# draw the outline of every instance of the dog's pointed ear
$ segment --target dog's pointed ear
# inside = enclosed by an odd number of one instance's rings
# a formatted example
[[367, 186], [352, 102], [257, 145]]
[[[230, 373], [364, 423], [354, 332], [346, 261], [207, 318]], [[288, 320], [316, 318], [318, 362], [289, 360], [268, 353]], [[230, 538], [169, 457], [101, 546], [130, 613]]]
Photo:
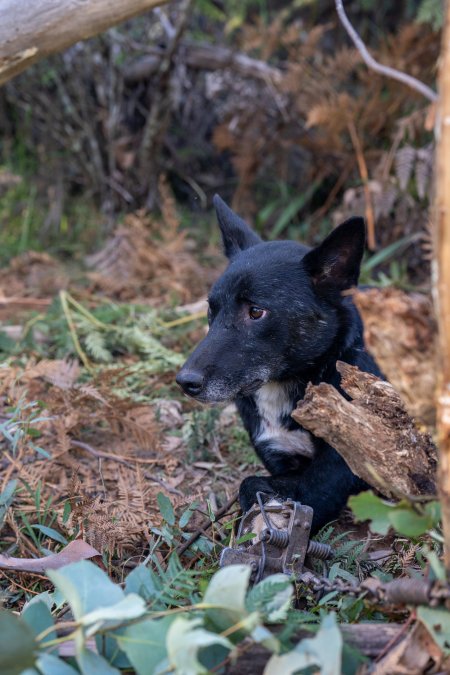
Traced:
[[213, 202], [221, 231], [225, 254], [230, 259], [240, 252], [259, 243], [262, 241], [256, 233], [252, 231], [245, 221], [243, 220], [216, 194], [213, 199]]
[[354, 217], [347, 220], [336, 228], [321, 244], [307, 253], [303, 259], [304, 267], [317, 287], [328, 288], [336, 288], [341, 291], [350, 288], [358, 283], [361, 261], [363, 256], [365, 243], [365, 226], [364, 219], [360, 217]]

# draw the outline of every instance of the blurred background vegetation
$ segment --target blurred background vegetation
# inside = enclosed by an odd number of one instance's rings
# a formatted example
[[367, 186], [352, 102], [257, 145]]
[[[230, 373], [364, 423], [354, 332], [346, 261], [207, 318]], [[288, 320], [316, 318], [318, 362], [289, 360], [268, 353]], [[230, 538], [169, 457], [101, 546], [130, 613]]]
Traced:
[[[428, 209], [432, 187], [433, 137], [433, 108], [420, 95], [401, 84], [368, 71], [338, 20], [332, 0], [183, 0], [150, 12], [33, 66], [0, 89], [0, 263], [7, 264], [12, 257], [32, 249], [75, 261], [97, 250], [127, 214], [141, 210], [159, 212], [161, 177], [175, 196], [183, 227], [201, 248], [218, 241], [210, 201], [216, 191], [268, 238], [287, 237], [313, 243], [348, 215], [365, 214], [374, 225], [375, 247], [365, 269], [364, 280], [373, 279], [406, 287], [427, 284]], [[346, 3], [347, 13], [375, 58], [434, 86], [442, 15], [442, 0], [360, 0]]]

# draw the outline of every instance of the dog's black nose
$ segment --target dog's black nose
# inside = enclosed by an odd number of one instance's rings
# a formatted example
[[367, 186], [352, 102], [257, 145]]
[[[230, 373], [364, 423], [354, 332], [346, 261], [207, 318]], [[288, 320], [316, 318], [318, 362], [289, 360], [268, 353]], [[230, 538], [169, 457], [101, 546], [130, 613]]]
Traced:
[[199, 394], [202, 390], [204, 381], [204, 376], [199, 372], [190, 370], [186, 370], [182, 369], [176, 377], [176, 381], [178, 385], [182, 388], [184, 392], [191, 396], [195, 396]]

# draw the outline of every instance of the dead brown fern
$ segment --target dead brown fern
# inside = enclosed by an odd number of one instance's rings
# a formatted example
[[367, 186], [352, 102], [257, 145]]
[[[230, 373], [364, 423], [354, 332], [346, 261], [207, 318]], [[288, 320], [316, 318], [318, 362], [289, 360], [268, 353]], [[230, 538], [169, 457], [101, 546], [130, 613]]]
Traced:
[[152, 300], [154, 304], [166, 304], [169, 297], [175, 293], [179, 296], [181, 302], [187, 302], [197, 298], [206, 292], [199, 266], [191, 255], [186, 252], [184, 244], [184, 234], [179, 231], [179, 221], [173, 199], [166, 184], [163, 180], [160, 185], [163, 222], [156, 221], [148, 216], [142, 211], [127, 216], [123, 225], [119, 226], [114, 235], [98, 253], [87, 257], [86, 262], [91, 271], [89, 275], [94, 287], [101, 290], [109, 296], [125, 300], [142, 296]]

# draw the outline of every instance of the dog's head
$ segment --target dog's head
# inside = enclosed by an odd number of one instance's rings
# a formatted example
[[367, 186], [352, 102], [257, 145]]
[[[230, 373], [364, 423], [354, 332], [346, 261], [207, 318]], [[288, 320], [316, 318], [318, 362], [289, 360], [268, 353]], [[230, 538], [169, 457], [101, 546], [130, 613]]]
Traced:
[[310, 249], [292, 241], [265, 242], [216, 195], [214, 202], [229, 266], [213, 287], [209, 296], [209, 332], [189, 358], [177, 376], [177, 381], [185, 393], [202, 402], [212, 403], [231, 400], [250, 394], [269, 381], [287, 381], [310, 376], [344, 337], [348, 315], [344, 310], [343, 291], [357, 284], [365, 239], [365, 226], [362, 218], [351, 218], [339, 226], [316, 248]]

